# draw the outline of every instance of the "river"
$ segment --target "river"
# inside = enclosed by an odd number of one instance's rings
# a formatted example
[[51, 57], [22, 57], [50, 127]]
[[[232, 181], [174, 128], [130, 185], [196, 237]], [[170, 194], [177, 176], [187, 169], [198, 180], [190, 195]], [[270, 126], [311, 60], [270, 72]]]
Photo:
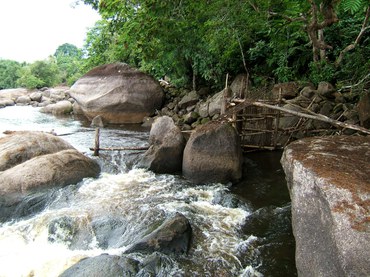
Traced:
[[[296, 276], [294, 257], [294, 240], [291, 229], [290, 214], [290, 202], [284, 174], [279, 162], [281, 152], [270, 152], [250, 153], [245, 155], [243, 180], [234, 185], [208, 184], [194, 186], [179, 175], [157, 174], [146, 170], [134, 168], [133, 164], [140, 152], [132, 151], [116, 151], [114, 152], [102, 152], [98, 160], [102, 168], [101, 176], [96, 179], [88, 178], [79, 183], [58, 189], [46, 206], [39, 212], [7, 222], [0, 223], [0, 276], [57, 276], [82, 258], [95, 256], [105, 253], [120, 255], [131, 243], [145, 235], [149, 228], [159, 224], [167, 217], [179, 212], [185, 215], [191, 223], [193, 234], [190, 250], [187, 254], [167, 257], [169, 264], [159, 270], [158, 276]], [[37, 108], [13, 106], [0, 109], [0, 133], [6, 130], [24, 130], [53, 131], [86, 155], [91, 156], [89, 148], [93, 146], [94, 138], [94, 129], [89, 127], [88, 123], [70, 116], [57, 118], [51, 115], [40, 113]], [[101, 147], [130, 147], [147, 145], [148, 129], [135, 125], [125, 125], [101, 129]], [[110, 237], [107, 245], [101, 245], [92, 226], [98, 222], [107, 222], [107, 219], [122, 223], [119, 228], [109, 231], [106, 235]], [[66, 219], [78, 223], [79, 229], [73, 236], [60, 226], [54, 223]], [[139, 261], [145, 259], [145, 254], [129, 254]], [[59, 226], [55, 232], [51, 226]]]

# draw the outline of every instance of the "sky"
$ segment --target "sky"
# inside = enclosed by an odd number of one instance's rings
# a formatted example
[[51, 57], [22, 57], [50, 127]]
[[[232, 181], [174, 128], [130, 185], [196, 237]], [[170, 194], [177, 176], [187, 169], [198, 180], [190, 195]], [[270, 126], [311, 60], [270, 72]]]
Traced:
[[0, 0], [0, 58], [31, 63], [37, 60], [43, 60], [54, 54], [55, 50], [61, 45], [65, 43], [70, 43], [80, 48], [82, 47], [86, 37], [87, 29], [93, 27], [95, 22], [101, 17], [89, 6], [83, 4], [75, 5], [76, 0]]

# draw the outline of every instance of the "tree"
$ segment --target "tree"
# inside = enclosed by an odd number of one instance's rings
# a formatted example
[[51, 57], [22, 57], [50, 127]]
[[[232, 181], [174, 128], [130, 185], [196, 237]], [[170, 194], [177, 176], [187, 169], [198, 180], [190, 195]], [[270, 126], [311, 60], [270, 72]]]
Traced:
[[60, 83], [60, 78], [59, 71], [55, 58], [51, 57], [47, 60], [37, 61], [29, 65], [26, 65], [20, 69], [20, 77], [17, 82], [18, 85], [32, 89], [33, 88], [41, 88], [45, 86], [50, 87], [54, 86]]
[[17, 81], [19, 77], [19, 71], [21, 67], [21, 64], [15, 61], [10, 60], [6, 60], [0, 59], [0, 89], [15, 88], [16, 86]]
[[55, 60], [56, 58], [56, 63], [59, 69], [60, 73], [61, 82], [70, 85], [74, 83], [82, 74], [81, 72], [83, 63], [83, 59], [82, 50], [79, 49], [74, 45], [67, 43], [59, 46], [56, 50], [54, 54]]

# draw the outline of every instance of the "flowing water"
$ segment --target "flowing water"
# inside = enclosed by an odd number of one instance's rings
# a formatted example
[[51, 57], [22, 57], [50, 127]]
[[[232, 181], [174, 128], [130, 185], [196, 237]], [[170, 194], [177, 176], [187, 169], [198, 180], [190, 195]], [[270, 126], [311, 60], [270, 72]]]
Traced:
[[[178, 175], [156, 174], [133, 166], [135, 160], [141, 153], [130, 151], [116, 151], [114, 152], [102, 152], [98, 159], [103, 171], [98, 179], [88, 178], [79, 183], [55, 190], [43, 209], [30, 215], [0, 223], [0, 276], [57, 276], [84, 257], [93, 257], [104, 253], [121, 255], [128, 246], [148, 233], [167, 218], [179, 212], [188, 218], [192, 226], [193, 236], [188, 254], [164, 257], [169, 262], [158, 271], [158, 276], [296, 276], [294, 261], [294, 241], [290, 226], [290, 204], [283, 173], [279, 163], [280, 153], [274, 152], [245, 155], [244, 172], [244, 179], [236, 185], [207, 184], [195, 186]], [[33, 130], [48, 131], [52, 130], [79, 150], [90, 156], [94, 140], [94, 130], [85, 123], [70, 117], [57, 118], [50, 115], [39, 113], [37, 108], [27, 107], [8, 107], [0, 110], [0, 132], [7, 130]], [[101, 130], [101, 147], [119, 146], [121, 147], [146, 146], [148, 138], [148, 130], [138, 126], [129, 125]], [[128, 254], [140, 262], [147, 257], [143, 254]], [[78, 226], [78, 231], [65, 228], [68, 224]]]

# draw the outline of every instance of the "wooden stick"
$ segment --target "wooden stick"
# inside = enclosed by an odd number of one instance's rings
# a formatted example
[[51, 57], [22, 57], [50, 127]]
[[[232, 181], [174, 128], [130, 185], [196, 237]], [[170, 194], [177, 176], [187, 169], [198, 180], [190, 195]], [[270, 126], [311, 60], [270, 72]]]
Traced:
[[100, 140], [100, 130], [101, 129], [97, 128], [95, 130], [95, 146], [93, 150], [94, 150], [94, 151], [93, 155], [95, 156], [99, 156]]

